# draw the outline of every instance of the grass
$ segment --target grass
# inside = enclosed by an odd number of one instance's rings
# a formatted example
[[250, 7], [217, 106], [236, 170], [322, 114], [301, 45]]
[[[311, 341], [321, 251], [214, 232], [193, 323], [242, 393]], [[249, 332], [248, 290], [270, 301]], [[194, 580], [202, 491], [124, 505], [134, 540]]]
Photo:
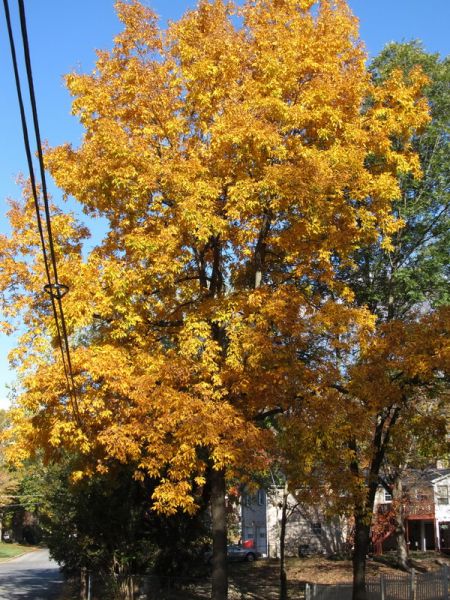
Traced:
[[0, 562], [4, 561], [22, 554], [33, 551], [35, 548], [31, 546], [27, 546], [13, 543], [5, 543], [1, 542], [0, 545]]

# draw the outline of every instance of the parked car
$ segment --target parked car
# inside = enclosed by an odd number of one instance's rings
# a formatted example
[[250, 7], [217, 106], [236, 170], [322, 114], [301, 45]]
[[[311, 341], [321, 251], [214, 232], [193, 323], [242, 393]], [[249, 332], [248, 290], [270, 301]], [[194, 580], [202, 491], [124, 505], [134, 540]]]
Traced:
[[10, 532], [6, 531], [5, 531], [2, 536], [3, 542], [10, 543], [12, 543], [12, 536]]
[[243, 545], [235, 544], [231, 545], [227, 546], [227, 556], [228, 560], [233, 561], [244, 561], [253, 562], [262, 555], [252, 547], [244, 547]]
[[[254, 548], [250, 547], [245, 547], [239, 544], [231, 544], [227, 546], [227, 560], [231, 562], [235, 562], [242, 561], [252, 562], [261, 557], [261, 553], [257, 552]], [[212, 551], [208, 550], [205, 554], [205, 562], [210, 565], [212, 558]]]

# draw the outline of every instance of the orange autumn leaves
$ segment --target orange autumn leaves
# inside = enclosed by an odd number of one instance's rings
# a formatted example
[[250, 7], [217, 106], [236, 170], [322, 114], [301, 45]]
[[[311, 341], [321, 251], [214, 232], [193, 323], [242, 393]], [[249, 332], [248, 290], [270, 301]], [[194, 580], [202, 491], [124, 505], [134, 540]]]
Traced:
[[[85, 472], [107, 469], [109, 460], [128, 462], [162, 480], [154, 498], [158, 511], [193, 510], [208, 467], [236, 469], [257, 465], [266, 433], [257, 428], [254, 417], [273, 407], [288, 407], [304, 389], [316, 397], [336, 375], [335, 351], [352, 353], [369, 335], [375, 319], [367, 311], [351, 306], [352, 294], [335, 276], [355, 249], [383, 235], [385, 244], [400, 225], [391, 214], [391, 200], [399, 195], [398, 172], [420, 172], [409, 142], [413, 133], [428, 122], [427, 106], [421, 96], [422, 74], [415, 71], [408, 86], [396, 72], [384, 86], [373, 87], [365, 65], [366, 56], [357, 38], [357, 23], [344, 2], [321, 1], [318, 11], [311, 9], [313, 3], [290, 0], [248, 1], [239, 9], [232, 2], [204, 1], [165, 31], [159, 30], [153, 13], [136, 1], [116, 3], [124, 27], [111, 52], [99, 52], [95, 72], [87, 75], [71, 74], [65, 79], [73, 100], [73, 110], [86, 131], [79, 149], [68, 145], [46, 150], [46, 165], [64, 193], [75, 197], [88, 214], [107, 218], [108, 234], [88, 255], [82, 255], [79, 238], [86, 233], [71, 219], [55, 227], [62, 262], [61, 279], [71, 290], [64, 300], [73, 348], [73, 359], [83, 427], [76, 425], [66, 400], [64, 378], [53, 347], [50, 313], [40, 286], [13, 288], [14, 260], [8, 262], [1, 279], [6, 304], [15, 306], [40, 334], [22, 337], [20, 361], [23, 365], [23, 393], [16, 416], [20, 443], [25, 450], [43, 446], [50, 456], [61, 446], [80, 453]], [[42, 273], [37, 242], [22, 226], [15, 228], [16, 243], [2, 239], [2, 257], [27, 255], [20, 278], [37, 282]], [[32, 215], [25, 206], [22, 217], [31, 229]]]

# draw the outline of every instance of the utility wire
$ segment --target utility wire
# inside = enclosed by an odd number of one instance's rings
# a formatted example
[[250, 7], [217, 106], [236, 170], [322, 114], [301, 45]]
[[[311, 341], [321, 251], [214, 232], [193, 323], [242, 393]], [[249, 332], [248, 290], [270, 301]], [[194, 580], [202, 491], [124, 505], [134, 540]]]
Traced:
[[[43, 255], [46, 274], [49, 285], [51, 285], [51, 276], [42, 223], [38, 198], [37, 187], [35, 177], [26, 118], [19, 74], [18, 70], [17, 59], [8, 3], [8, 0], [4, 0], [4, 6], [12, 58], [21, 119], [25, 149], [30, 177], [30, 181], [31, 185], [35, 208], [39, 233]], [[52, 306], [57, 329], [58, 342], [62, 352], [62, 357], [65, 369], [66, 371], [65, 356], [62, 347], [62, 343], [58, 316], [54, 296], [50, 295], [52, 302]]]
[[40, 208], [29, 137], [18, 66], [8, 0], [3, 0], [16, 86], [20, 111], [24, 142], [37, 221], [44, 261], [46, 276], [48, 284], [43, 287], [49, 293], [57, 332], [57, 339], [61, 354], [65, 376], [73, 411], [79, 425], [81, 423], [78, 406], [69, 345], [67, 329], [62, 303], [62, 298], [69, 289], [59, 282], [51, 225], [51, 220], [40, 135], [29, 48], [25, 14], [23, 0], [19, 0], [19, 8], [22, 37], [33, 122], [35, 133], [41, 179], [49, 253], [47, 252]]
[[46, 222], [50, 254], [53, 270], [55, 285], [59, 286], [56, 260], [53, 239], [46, 181], [39, 124], [32, 72], [25, 12], [23, 0], [18, 0], [24, 53], [26, 69], [30, 98], [38, 157], [40, 172]]
[[49, 204], [40, 132], [32, 71], [29, 45], [24, 4], [24, 0], [19, 0], [19, 9], [23, 46], [25, 59], [27, 76], [33, 120], [40, 172], [48, 237], [50, 254], [53, 269], [54, 281], [53, 286], [47, 290], [51, 296], [55, 295], [58, 304], [61, 322], [61, 326], [67, 361], [68, 370], [72, 391], [72, 398], [77, 417], [79, 420], [79, 415], [75, 384], [74, 379], [66, 323], [62, 303], [62, 297], [67, 292], [68, 288], [59, 283], [53, 239]]

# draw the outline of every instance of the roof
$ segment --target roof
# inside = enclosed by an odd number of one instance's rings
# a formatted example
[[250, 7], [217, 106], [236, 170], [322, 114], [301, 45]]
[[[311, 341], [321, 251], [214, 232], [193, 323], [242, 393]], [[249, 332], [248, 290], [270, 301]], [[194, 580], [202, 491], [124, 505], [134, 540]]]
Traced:
[[450, 468], [443, 469], [439, 468], [428, 468], [423, 470], [413, 469], [408, 470], [404, 477], [404, 481], [407, 486], [414, 486], [420, 484], [431, 485], [444, 478], [450, 475]]

